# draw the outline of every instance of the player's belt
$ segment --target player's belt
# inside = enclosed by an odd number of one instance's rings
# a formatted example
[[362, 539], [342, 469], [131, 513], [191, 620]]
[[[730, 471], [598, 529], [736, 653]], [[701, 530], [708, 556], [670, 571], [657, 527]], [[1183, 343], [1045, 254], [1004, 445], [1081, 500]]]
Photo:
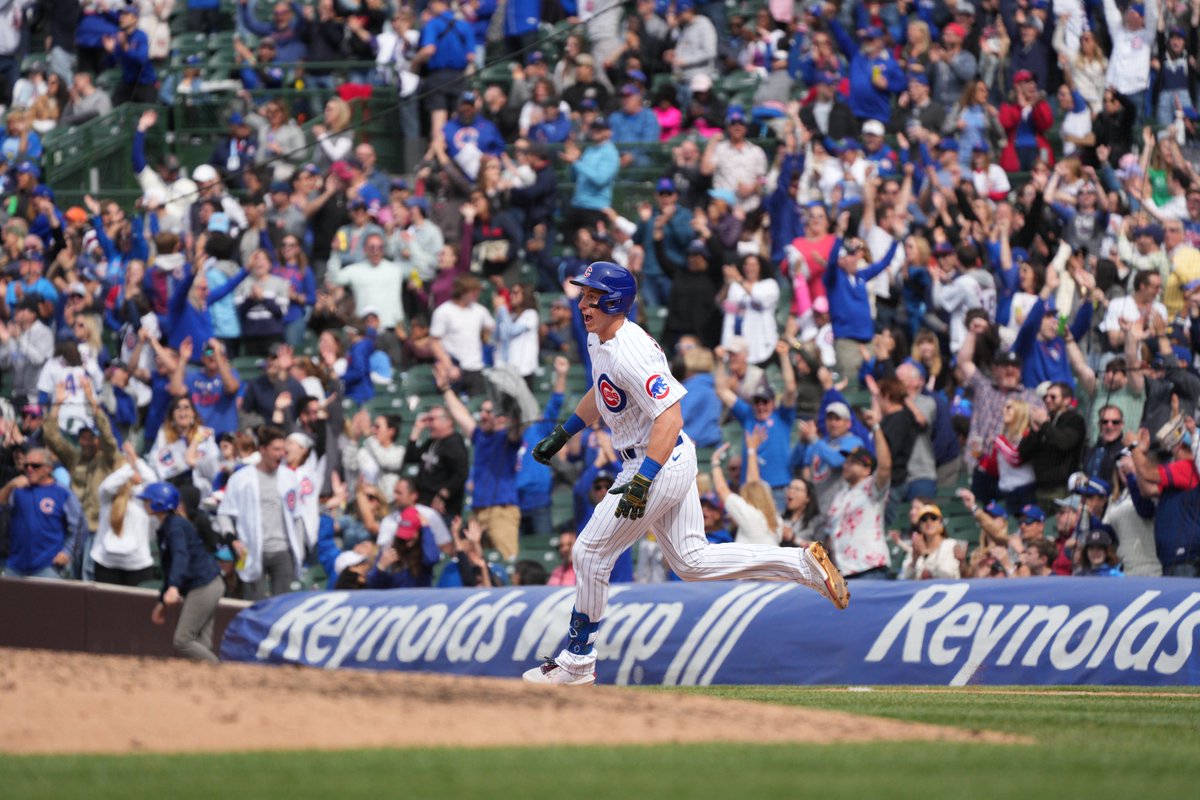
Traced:
[[[637, 452], [638, 448], [632, 447], [621, 451], [619, 451], [617, 455], [624, 461], [632, 460], [637, 457], [638, 453]], [[678, 437], [675, 446], [678, 447], [684, 443], [684, 439], [681, 433]]]

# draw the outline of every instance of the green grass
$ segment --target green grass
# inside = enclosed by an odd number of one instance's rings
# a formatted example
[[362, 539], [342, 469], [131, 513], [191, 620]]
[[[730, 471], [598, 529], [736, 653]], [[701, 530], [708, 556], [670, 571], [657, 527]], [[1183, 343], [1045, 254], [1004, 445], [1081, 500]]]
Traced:
[[[454, 750], [429, 749], [200, 755], [0, 757], [0, 798], [215, 798], [451, 798], [455, 797], [516, 798], [556, 797], [566, 791], [573, 798], [787, 798], [807, 796], [859, 798], [1018, 798], [1022, 800], [1088, 798], [1195, 797], [1200, 778], [1196, 749], [1200, 741], [1200, 691], [1180, 697], [1157, 697], [1145, 691], [1123, 690], [1116, 697], [1085, 690], [1069, 696], [1035, 690], [1015, 694], [934, 693], [888, 688], [868, 692], [774, 687], [720, 687], [695, 691], [726, 697], [823, 708], [962, 727], [1010, 732], [1035, 738], [1035, 745], [904, 743], [857, 745], [732, 745]], [[313, 724], [336, 726], [336, 720], [313, 720]]]

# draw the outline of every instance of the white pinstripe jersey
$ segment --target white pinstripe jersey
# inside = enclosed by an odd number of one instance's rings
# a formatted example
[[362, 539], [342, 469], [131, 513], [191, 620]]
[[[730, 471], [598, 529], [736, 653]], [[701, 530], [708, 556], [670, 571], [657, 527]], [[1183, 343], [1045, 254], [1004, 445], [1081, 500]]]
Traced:
[[595, 333], [588, 335], [588, 347], [591, 359], [597, 406], [612, 435], [613, 446], [618, 451], [634, 447], [644, 448], [647, 444], [654, 419], [677, 402], [686, 394], [686, 390], [671, 374], [667, 359], [659, 345], [643, 328], [626, 319], [612, 339], [602, 344]]

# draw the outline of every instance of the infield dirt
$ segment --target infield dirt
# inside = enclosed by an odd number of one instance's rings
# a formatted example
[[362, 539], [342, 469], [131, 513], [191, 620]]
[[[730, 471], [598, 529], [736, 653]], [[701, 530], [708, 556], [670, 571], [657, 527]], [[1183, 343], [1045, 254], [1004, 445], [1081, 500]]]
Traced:
[[547, 689], [509, 680], [434, 675], [223, 664], [217, 667], [181, 661], [41, 651], [0, 649], [0, 753], [101, 753], [329, 749], [375, 747], [561, 745], [709, 742], [776, 742], [821, 743], [895, 741], [1024, 742], [1022, 737], [770, 704], [620, 688]]

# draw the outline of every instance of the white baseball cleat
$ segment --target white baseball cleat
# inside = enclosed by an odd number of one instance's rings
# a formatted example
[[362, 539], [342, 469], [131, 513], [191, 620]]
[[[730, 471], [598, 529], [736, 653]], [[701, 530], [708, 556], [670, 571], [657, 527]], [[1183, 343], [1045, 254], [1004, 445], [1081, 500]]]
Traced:
[[529, 683], [543, 685], [582, 686], [590, 686], [595, 684], [595, 673], [584, 675], [575, 675], [562, 668], [552, 659], [548, 659], [541, 665], [526, 671], [523, 675], [523, 680]]
[[824, 580], [825, 594], [839, 610], [847, 608], [850, 598], [846, 580], [830, 559], [826, 550], [820, 543], [815, 542], [805, 549], [806, 556]]

